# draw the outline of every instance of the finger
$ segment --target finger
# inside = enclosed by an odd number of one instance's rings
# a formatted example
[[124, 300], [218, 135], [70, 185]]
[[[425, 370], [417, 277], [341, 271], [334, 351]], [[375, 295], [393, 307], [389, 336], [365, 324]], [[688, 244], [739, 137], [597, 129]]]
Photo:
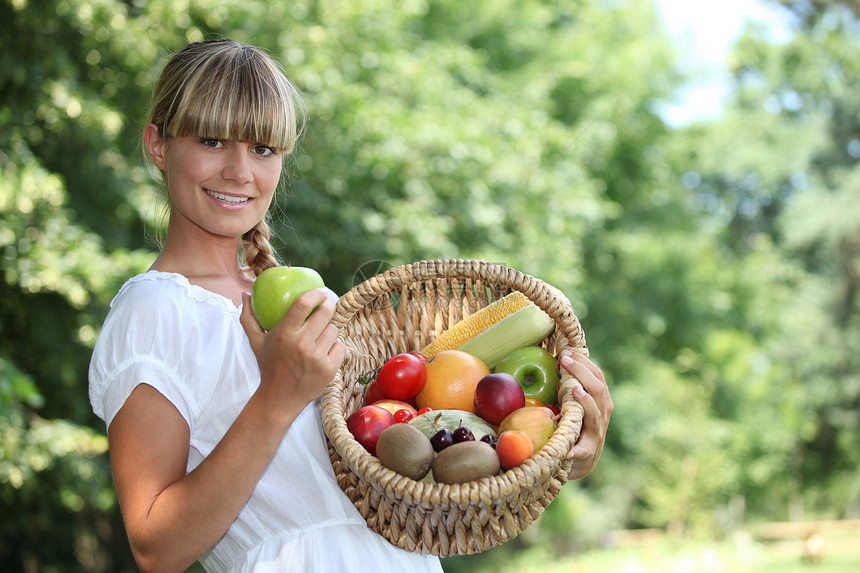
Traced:
[[575, 386], [572, 391], [574, 399], [584, 407], [583, 429], [577, 442], [568, 454], [568, 458], [579, 457], [586, 457], [596, 452], [597, 447], [604, 433], [600, 410], [594, 398], [589, 394], [580, 386]]
[[240, 321], [243, 327], [247, 330], [254, 330], [263, 332], [263, 330], [256, 319], [253, 314], [251, 302], [251, 294], [248, 292], [243, 292], [241, 296], [242, 300], [242, 307], [240, 317]]
[[334, 314], [335, 308], [335, 302], [329, 297], [327, 296], [323, 298], [321, 303], [312, 308], [310, 316], [307, 318], [306, 323], [315, 328], [323, 329], [326, 325], [330, 324]]
[[302, 327], [309, 318], [316, 314], [317, 308], [323, 308], [327, 309], [322, 315], [328, 314], [328, 318], [324, 318], [323, 323], [328, 322], [333, 315], [334, 305], [324, 289], [312, 289], [297, 297], [284, 316], [274, 328], [280, 327], [292, 330], [297, 330]]
[[339, 333], [338, 327], [328, 322], [323, 328], [317, 340], [317, 345], [327, 353], [329, 353], [337, 340]]
[[598, 403], [604, 406], [607, 411], [611, 411], [612, 406], [607, 383], [602, 376], [597, 376], [592, 369], [582, 362], [574, 357], [567, 355], [563, 355], [560, 361], [563, 367], [575, 377], [582, 385], [589, 394], [591, 394]]
[[568, 349], [561, 352], [561, 357], [570, 356], [574, 361], [584, 365], [596, 378], [604, 382], [606, 381], [603, 373], [599, 366], [598, 366], [587, 356], [585, 354]]
[[346, 354], [346, 346], [342, 341], [338, 340], [331, 346], [329, 353], [329, 355], [336, 363], [338, 367], [342, 364], [345, 358]]
[[243, 305], [240, 316], [240, 322], [247, 336], [253, 352], [259, 358], [265, 343], [266, 332], [260, 325], [253, 313], [250, 300], [250, 293], [244, 292], [242, 296]]

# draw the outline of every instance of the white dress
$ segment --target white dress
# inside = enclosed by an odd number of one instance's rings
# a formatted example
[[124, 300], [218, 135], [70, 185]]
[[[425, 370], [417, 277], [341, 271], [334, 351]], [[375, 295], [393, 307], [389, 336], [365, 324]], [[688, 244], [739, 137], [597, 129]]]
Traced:
[[[239, 320], [241, 309], [224, 297], [189, 283], [183, 275], [151, 271], [132, 277], [116, 295], [96, 345], [89, 370], [89, 396], [94, 411], [108, 426], [134, 388], [143, 382], [155, 388], [174, 405], [190, 427], [190, 445], [187, 471], [191, 471], [212, 451], [260, 383], [258, 365]], [[361, 516], [338, 486], [329, 460], [318, 400], [310, 404], [293, 423], [246, 505], [221, 539], [199, 560], [209, 572], [345, 572], [352, 571], [397, 572], [442, 571], [439, 558], [401, 550], [368, 528]]]

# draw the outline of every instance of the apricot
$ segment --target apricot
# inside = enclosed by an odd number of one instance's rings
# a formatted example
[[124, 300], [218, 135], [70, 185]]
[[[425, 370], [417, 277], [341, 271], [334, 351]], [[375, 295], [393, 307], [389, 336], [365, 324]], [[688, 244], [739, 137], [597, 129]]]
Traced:
[[534, 454], [534, 445], [529, 435], [524, 432], [517, 430], [508, 430], [503, 432], [498, 436], [496, 446], [496, 452], [499, 457], [501, 467], [505, 469], [510, 469], [518, 466]]

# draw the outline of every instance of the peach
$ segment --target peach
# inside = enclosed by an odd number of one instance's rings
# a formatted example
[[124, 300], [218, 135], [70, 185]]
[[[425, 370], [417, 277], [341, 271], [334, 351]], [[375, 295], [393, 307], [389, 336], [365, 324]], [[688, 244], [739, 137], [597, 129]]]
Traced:
[[556, 426], [553, 413], [549, 408], [542, 406], [527, 406], [513, 411], [499, 424], [499, 434], [509, 430], [515, 430], [522, 431], [530, 437], [536, 453], [547, 442], [555, 430]]

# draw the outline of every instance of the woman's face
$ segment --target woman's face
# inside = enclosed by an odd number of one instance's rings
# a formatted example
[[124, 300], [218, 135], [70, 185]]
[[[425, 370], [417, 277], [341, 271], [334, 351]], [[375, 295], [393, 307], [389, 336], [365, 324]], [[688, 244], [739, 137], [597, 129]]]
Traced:
[[264, 217], [272, 201], [282, 170], [281, 154], [262, 144], [233, 141], [226, 141], [190, 136], [161, 139], [155, 126], [148, 126], [146, 136], [147, 149], [155, 164], [164, 174], [171, 202], [171, 223], [187, 225], [192, 229], [219, 236], [239, 237], [252, 228]]

